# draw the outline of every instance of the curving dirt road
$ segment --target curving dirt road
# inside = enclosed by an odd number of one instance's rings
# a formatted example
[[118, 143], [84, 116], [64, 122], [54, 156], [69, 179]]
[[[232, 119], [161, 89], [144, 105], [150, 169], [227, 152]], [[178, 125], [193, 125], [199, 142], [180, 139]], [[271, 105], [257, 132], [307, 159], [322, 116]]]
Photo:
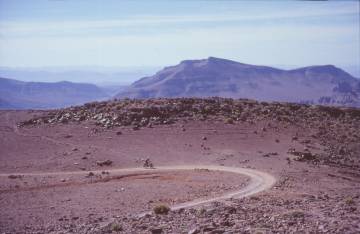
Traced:
[[[270, 188], [272, 187], [276, 180], [273, 176], [267, 173], [252, 169], [241, 168], [209, 165], [184, 165], [180, 166], [163, 166], [152, 169], [138, 168], [110, 169], [106, 171], [113, 173], [119, 173], [123, 174], [139, 172], [150, 172], [148, 171], [162, 172], [176, 170], [192, 170], [201, 169], [219, 171], [235, 173], [239, 174], [244, 175], [250, 178], [250, 183], [245, 187], [239, 190], [226, 193], [220, 196], [212, 198], [202, 198], [187, 202], [183, 203], [177, 204], [171, 207], [172, 210], [197, 206], [212, 202], [219, 201], [231, 198], [240, 198], [252, 195]], [[43, 173], [39, 172], [33, 173], [23, 173], [20, 175], [27, 176], [37, 176], [60, 175], [79, 175], [83, 174], [85, 175], [90, 172], [82, 171], [74, 171], [72, 172], [51, 172]], [[12, 174], [0, 174], [0, 177], [4, 177]], [[91, 171], [97, 173], [101, 173], [101, 170], [97, 171]]]
[[[112, 174], [118, 173], [122, 174], [144, 172], [155, 171], [153, 172], [179, 170], [185, 170], [204, 169], [235, 173], [244, 175], [250, 178], [250, 183], [245, 187], [239, 190], [226, 193], [220, 196], [212, 198], [202, 198], [172, 206], [171, 209], [174, 210], [196, 206], [216, 201], [232, 198], [240, 198], [252, 195], [272, 187], [276, 180], [273, 176], [267, 173], [252, 169], [247, 169], [243, 168], [208, 165], [181, 165], [177, 166], [167, 166], [157, 167], [153, 169], [137, 168], [106, 169]], [[36, 137], [53, 142], [57, 144], [65, 144], [78, 147], [80, 145], [77, 145], [56, 140], [46, 136], [31, 135], [21, 132], [16, 124], [12, 123], [8, 112], [5, 117], [7, 125], [12, 126], [14, 134], [29, 137]], [[73, 175], [85, 175], [89, 173], [89, 171], [71, 171], [67, 172], [45, 172], [23, 173], [15, 173], [27, 176], [43, 176], [56, 175], [60, 176]], [[0, 174], [0, 177], [6, 177], [12, 174]], [[91, 171], [95, 173], [100, 173], [104, 170]]]
[[221, 171], [235, 173], [244, 175], [250, 178], [250, 183], [242, 189], [235, 191], [229, 192], [217, 197], [206, 199], [198, 199], [191, 201], [175, 205], [171, 207], [172, 210], [176, 210], [178, 209], [192, 207], [212, 202], [217, 201], [223, 200], [231, 198], [240, 198], [252, 195], [270, 188], [273, 186], [276, 181], [275, 177], [267, 173], [252, 169], [249, 169], [232, 167], [216, 166], [209, 165], [207, 166], [177, 166], [168, 168], [171, 169], [194, 169], [199, 168], [211, 170]]

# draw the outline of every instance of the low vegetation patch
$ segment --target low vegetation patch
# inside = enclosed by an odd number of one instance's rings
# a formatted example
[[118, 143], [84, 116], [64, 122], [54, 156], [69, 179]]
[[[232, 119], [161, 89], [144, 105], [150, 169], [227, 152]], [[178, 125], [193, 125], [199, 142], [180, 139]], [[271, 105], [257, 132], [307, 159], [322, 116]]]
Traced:
[[121, 225], [117, 223], [112, 223], [111, 226], [111, 230], [117, 232], [124, 230], [123, 229]]
[[170, 207], [164, 204], [160, 204], [156, 206], [153, 209], [154, 213], [157, 214], [168, 214], [169, 210], [170, 212]]
[[345, 199], [345, 203], [348, 205], [353, 205], [355, 203], [353, 199], [351, 198], [353, 197], [348, 197]]

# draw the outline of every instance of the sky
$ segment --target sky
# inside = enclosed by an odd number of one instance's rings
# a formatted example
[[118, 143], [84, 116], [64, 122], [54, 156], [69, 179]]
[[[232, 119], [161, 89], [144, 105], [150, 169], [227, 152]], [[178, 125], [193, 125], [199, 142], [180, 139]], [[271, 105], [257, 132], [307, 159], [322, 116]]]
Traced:
[[203, 1], [199, 0], [167, 1], [146, 0], [140, 1], [88, 0], [0, 0], [0, 66], [15, 67], [82, 66], [131, 67], [174, 65], [185, 59], [199, 59], [211, 56], [235, 60], [243, 63], [267, 65], [299, 66], [330, 64], [341, 66], [355, 66], [360, 71], [360, 31], [359, 1], [227, 1], [213, 0]]

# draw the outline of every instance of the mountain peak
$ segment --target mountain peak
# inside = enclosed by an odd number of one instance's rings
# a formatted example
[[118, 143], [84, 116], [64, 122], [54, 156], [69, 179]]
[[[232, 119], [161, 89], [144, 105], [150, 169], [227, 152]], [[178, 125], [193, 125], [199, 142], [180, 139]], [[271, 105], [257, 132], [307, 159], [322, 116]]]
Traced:
[[221, 58], [213, 57], [211, 56], [207, 58], [207, 61], [224, 62], [234, 62], [234, 61]]
[[232, 60], [220, 58], [214, 57], [209, 56], [211, 57], [208, 57], [208, 59], [206, 59], [208, 63], [226, 64], [232, 64], [245, 65], [247, 64], [240, 63]]
[[320, 77], [322, 75], [329, 75], [334, 77], [335, 78], [340, 78], [340, 80], [345, 79], [355, 79], [350, 74], [340, 68], [330, 64], [328, 65], [320, 65], [304, 67], [292, 70], [292, 71], [297, 72], [306, 73], [304, 74], [309, 73], [317, 74], [317, 77]]
[[203, 59], [185, 60], [181, 61], [179, 65], [197, 66], [210, 65], [234, 65], [253, 66], [246, 64], [237, 62], [232, 60], [215, 57], [209, 56], [211, 57], [205, 58], [207, 59]]
[[293, 70], [305, 70], [309, 71], [324, 72], [334, 71], [343, 70], [333, 65], [329, 64], [326, 65], [316, 65], [304, 67], [296, 69]]

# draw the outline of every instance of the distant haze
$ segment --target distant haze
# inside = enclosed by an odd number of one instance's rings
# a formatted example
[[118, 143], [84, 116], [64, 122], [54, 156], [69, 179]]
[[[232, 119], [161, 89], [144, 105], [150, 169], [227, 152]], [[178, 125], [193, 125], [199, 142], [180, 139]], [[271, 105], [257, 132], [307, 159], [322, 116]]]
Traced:
[[50, 67], [28, 68], [20, 68], [0, 67], [0, 77], [4, 77], [24, 81], [50, 82], [68, 81], [86, 83], [93, 83], [101, 86], [120, 85], [127, 85], [145, 76], [153, 75], [157, 71], [161, 69], [160, 67], [129, 67], [125, 68], [107, 67], [90, 67], [82, 66], [80, 67]]
[[[196, 97], [211, 97], [215, 96], [237, 98], [248, 98], [265, 101], [277, 101], [298, 102], [312, 104], [351, 106], [360, 107], [360, 80], [355, 78], [341, 69], [332, 65], [312, 66], [294, 69], [280, 69], [272, 67], [246, 64], [220, 58], [211, 57], [200, 60], [185, 60], [176, 65], [166, 67], [152, 75], [141, 78], [129, 85], [125, 85], [118, 82], [134, 78], [129, 76], [143, 75], [147, 72], [138, 68], [131, 72], [125, 69], [121, 71], [110, 68], [91, 67], [86, 70], [67, 70], [63, 68], [49, 68], [45, 71], [34, 69], [9, 69], [3, 68], [2, 73], [8, 72], [7, 77], [22, 77], [33, 80], [50, 79], [76, 80], [83, 83], [64, 82], [26, 82], [13, 79], [0, 78], [0, 109], [39, 109], [56, 108], [81, 104], [87, 102], [107, 99], [112, 97], [121, 98]], [[92, 84], [84, 83], [90, 80], [98, 82], [98, 86]]]
[[[80, 66], [78, 67], [59, 67], [19, 68], [0, 67], [0, 77], [5, 77], [22, 81], [49, 82], [70, 81], [84, 83], [92, 83], [102, 87], [112, 88], [116, 91], [119, 85], [122, 86], [127, 86], [141, 78], [153, 75], [164, 67], [98, 67]], [[350, 74], [355, 77], [360, 78], [360, 72], [357, 68], [357, 66], [346, 66], [341, 68]], [[273, 65], [276, 67], [284, 69], [294, 69], [300, 67], [293, 65]]]

